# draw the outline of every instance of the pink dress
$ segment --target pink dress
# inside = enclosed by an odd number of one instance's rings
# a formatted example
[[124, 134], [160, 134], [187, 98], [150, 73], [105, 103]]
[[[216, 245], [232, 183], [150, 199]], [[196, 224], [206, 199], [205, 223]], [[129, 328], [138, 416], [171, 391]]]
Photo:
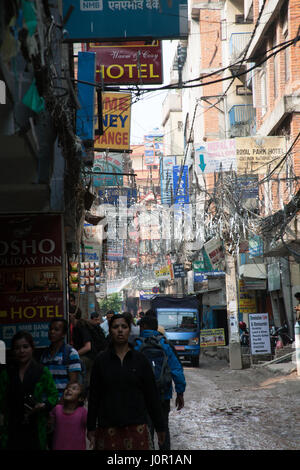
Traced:
[[55, 424], [52, 450], [86, 450], [86, 433], [87, 411], [83, 406], [79, 406], [72, 414], [68, 414], [63, 411], [63, 405], [58, 404], [52, 411], [51, 414], [55, 419]]

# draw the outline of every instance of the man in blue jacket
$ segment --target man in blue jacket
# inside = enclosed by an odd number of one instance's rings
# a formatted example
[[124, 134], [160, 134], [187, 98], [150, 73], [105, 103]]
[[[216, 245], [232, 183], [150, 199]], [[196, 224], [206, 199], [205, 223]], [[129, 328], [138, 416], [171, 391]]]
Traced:
[[[142, 318], [140, 322], [140, 334], [141, 338], [145, 338], [154, 336], [159, 338], [159, 342], [163, 347], [166, 353], [169, 367], [171, 371], [172, 379], [175, 385], [175, 390], [177, 394], [175, 404], [178, 411], [184, 407], [184, 399], [183, 395], [185, 390], [186, 384], [183, 368], [172, 348], [167, 342], [165, 337], [161, 333], [157, 331], [158, 325], [156, 317], [147, 315]], [[164, 443], [160, 446], [160, 450], [170, 450], [169, 416], [170, 408], [170, 401], [172, 397], [172, 382], [169, 391], [165, 393], [164, 399], [162, 404], [165, 426], [166, 438]], [[136, 341], [135, 349], [139, 350], [141, 348], [143, 341], [138, 338]]]

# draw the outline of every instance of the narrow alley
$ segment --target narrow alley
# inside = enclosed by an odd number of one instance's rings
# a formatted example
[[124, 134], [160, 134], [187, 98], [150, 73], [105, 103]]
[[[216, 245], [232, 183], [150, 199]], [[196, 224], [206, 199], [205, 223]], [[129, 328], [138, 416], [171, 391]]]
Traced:
[[201, 355], [199, 368], [184, 367], [187, 384], [185, 396], [185, 406], [179, 413], [173, 407], [170, 414], [171, 446], [175, 450], [295, 450], [300, 448], [300, 426], [299, 422], [300, 400], [300, 381], [295, 372], [285, 375], [285, 372], [274, 372], [265, 367], [257, 366], [241, 370], [231, 370], [227, 362]]

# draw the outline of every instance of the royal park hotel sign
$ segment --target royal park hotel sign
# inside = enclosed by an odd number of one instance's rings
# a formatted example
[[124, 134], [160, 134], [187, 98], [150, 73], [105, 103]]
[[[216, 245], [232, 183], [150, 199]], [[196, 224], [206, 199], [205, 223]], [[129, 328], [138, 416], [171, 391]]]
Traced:
[[45, 346], [48, 341], [48, 326], [51, 319], [64, 317], [63, 270], [62, 220], [60, 215], [43, 214], [39, 215], [5, 216], [1, 217], [0, 254], [0, 337], [9, 348], [12, 336], [20, 329], [30, 331], [37, 347]]

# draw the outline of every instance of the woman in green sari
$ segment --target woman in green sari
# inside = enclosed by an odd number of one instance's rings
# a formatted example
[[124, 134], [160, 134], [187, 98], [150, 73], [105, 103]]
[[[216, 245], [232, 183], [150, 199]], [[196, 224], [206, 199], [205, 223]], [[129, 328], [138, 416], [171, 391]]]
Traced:
[[12, 338], [12, 348], [14, 359], [13, 364], [3, 367], [0, 373], [0, 415], [2, 415], [2, 419], [0, 419], [0, 448], [10, 450], [43, 450], [47, 448], [47, 429], [48, 413], [57, 403], [58, 394], [52, 376], [47, 368], [35, 361], [33, 357], [34, 345], [32, 336], [27, 331], [20, 331]]

